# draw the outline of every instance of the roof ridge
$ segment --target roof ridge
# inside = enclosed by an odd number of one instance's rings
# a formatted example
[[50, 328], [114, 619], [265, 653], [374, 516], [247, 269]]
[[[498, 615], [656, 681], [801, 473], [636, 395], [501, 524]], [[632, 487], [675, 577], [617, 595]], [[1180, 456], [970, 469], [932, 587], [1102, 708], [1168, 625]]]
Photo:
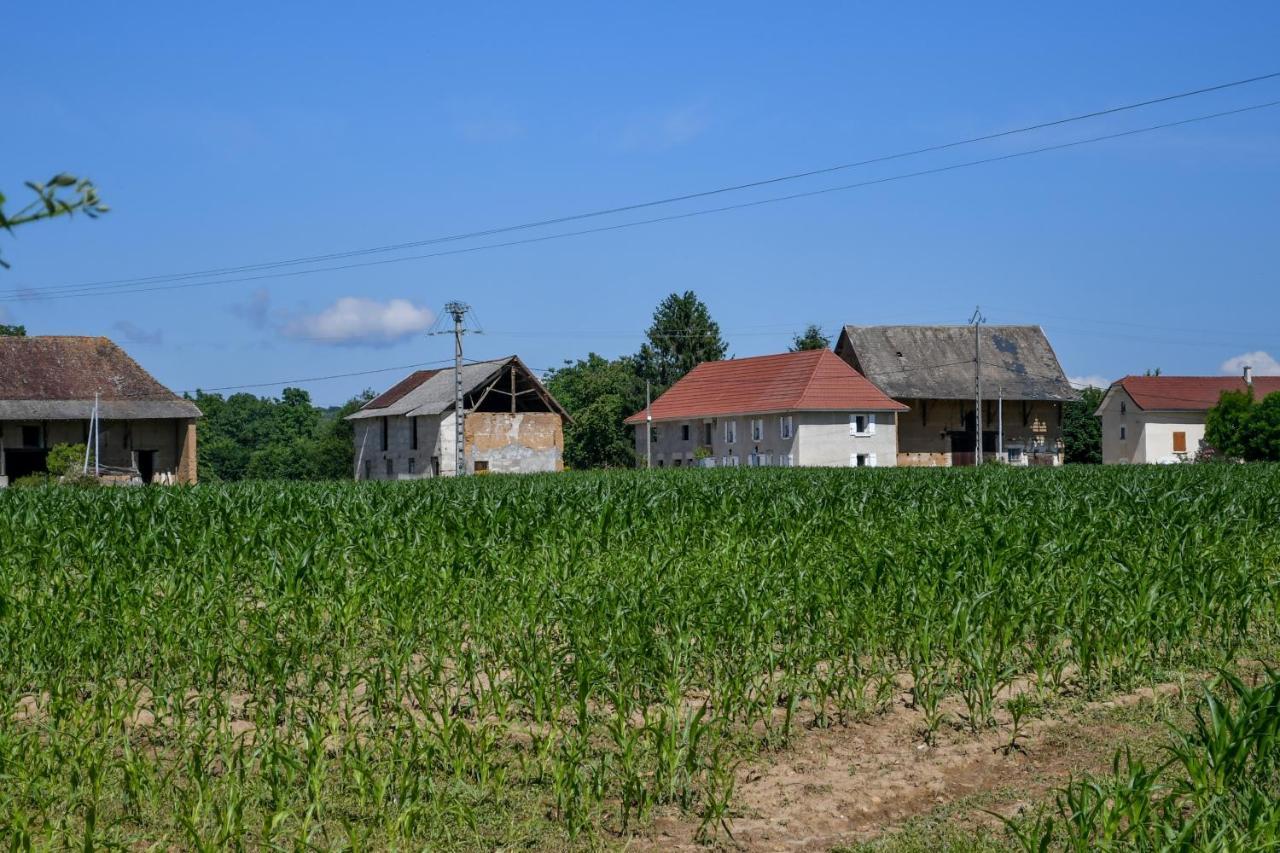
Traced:
[[[815, 380], [818, 371], [818, 367], [823, 360], [821, 353], [829, 352], [825, 347], [818, 351], [820, 354], [814, 361], [807, 380], [803, 389], [797, 398], [797, 402], [803, 402], [807, 396], [810, 388]], [[845, 364], [842, 360], [840, 364]]]

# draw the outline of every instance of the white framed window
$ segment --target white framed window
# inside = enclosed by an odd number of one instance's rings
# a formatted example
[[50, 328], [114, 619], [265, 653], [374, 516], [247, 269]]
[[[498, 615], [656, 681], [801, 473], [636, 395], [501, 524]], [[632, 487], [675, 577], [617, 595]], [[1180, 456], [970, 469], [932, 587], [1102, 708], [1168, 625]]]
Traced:
[[793, 467], [793, 454], [780, 454], [778, 457], [778, 467]]
[[736, 420], [725, 420], [725, 428], [724, 432], [726, 444], [734, 444], [736, 441]]
[[872, 453], [856, 453], [850, 455], [850, 467], [876, 467], [876, 454]]
[[780, 437], [783, 439], [790, 439], [793, 435], [793, 417], [789, 415], [780, 417], [779, 421], [780, 425]]
[[874, 413], [854, 413], [849, 415], [849, 434], [853, 436], [865, 437], [874, 435], [876, 422]]
[[751, 441], [762, 441], [764, 434], [764, 423], [763, 419], [751, 419]]
[[726, 458], [726, 463], [728, 467], [739, 467], [739, 457], [735, 455], [731, 455]]

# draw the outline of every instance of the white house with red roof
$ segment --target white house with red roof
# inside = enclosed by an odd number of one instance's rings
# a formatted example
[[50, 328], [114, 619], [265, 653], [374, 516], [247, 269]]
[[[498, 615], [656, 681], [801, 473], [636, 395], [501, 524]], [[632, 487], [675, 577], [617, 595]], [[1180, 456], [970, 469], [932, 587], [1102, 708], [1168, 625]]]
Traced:
[[645, 409], [625, 421], [636, 428], [636, 450], [642, 465], [651, 458], [653, 467], [708, 466], [785, 466], [868, 467], [896, 465], [897, 452], [897, 416], [909, 408], [895, 401], [828, 349], [701, 363]]
[[1101, 421], [1103, 463], [1111, 464], [1170, 463], [1193, 460], [1203, 448], [1207, 411], [1216, 405], [1224, 392], [1252, 390], [1259, 401], [1270, 393], [1280, 392], [1280, 377], [1253, 377], [1250, 368], [1246, 367], [1242, 376], [1126, 376], [1110, 386], [1095, 414]]

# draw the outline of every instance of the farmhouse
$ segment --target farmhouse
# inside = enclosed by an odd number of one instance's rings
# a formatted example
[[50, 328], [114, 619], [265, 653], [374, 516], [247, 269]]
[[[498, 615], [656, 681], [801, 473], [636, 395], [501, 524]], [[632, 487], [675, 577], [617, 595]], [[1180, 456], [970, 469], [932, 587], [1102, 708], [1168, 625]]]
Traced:
[[[563, 423], [569, 416], [530, 370], [515, 356], [464, 365], [460, 374], [464, 405], [464, 456], [467, 473], [531, 473], [563, 470]], [[356, 480], [414, 479], [455, 474], [456, 423], [454, 370], [417, 370], [347, 418], [355, 423]]]
[[[897, 416], [906, 409], [826, 349], [704, 363], [697, 366], [644, 410], [628, 418], [626, 423], [636, 426], [636, 450], [642, 465], [650, 454], [655, 467], [700, 465], [707, 466], [894, 466], [897, 452]], [[646, 446], [645, 425], [651, 416], [650, 444]]]
[[977, 446], [975, 404], [975, 352], [981, 364], [982, 391], [982, 455], [1017, 465], [1061, 463], [1063, 403], [1078, 399], [1043, 331], [1037, 326], [980, 326], [976, 346], [973, 326], [845, 326], [834, 350], [844, 360], [895, 399], [906, 403], [911, 409], [899, 422], [897, 464], [907, 466], [957, 466], [974, 464]]
[[1103, 464], [1161, 463], [1193, 460], [1205, 446], [1204, 438], [1207, 413], [1226, 391], [1243, 391], [1252, 387], [1257, 400], [1280, 390], [1280, 377], [1253, 377], [1250, 369], [1246, 367], [1242, 376], [1127, 376], [1111, 385], [1095, 413], [1101, 420]]
[[0, 483], [5, 484], [28, 474], [45, 471], [48, 450], [56, 444], [78, 444], [88, 442], [96, 394], [99, 400], [98, 448], [101, 466], [150, 482], [197, 482], [196, 420], [201, 414], [195, 405], [162, 386], [115, 343], [104, 337], [56, 336], [14, 337], [0, 337]]

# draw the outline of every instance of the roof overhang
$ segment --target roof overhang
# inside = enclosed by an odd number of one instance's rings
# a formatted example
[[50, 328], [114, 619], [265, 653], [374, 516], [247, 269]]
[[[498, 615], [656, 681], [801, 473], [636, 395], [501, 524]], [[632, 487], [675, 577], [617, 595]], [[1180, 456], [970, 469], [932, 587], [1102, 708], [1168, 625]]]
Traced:
[[[203, 415], [193, 402], [179, 399], [167, 400], [101, 400], [98, 404], [98, 417], [103, 420], [185, 419], [199, 418]], [[86, 420], [93, 416], [94, 400], [0, 400], [0, 420]]]

